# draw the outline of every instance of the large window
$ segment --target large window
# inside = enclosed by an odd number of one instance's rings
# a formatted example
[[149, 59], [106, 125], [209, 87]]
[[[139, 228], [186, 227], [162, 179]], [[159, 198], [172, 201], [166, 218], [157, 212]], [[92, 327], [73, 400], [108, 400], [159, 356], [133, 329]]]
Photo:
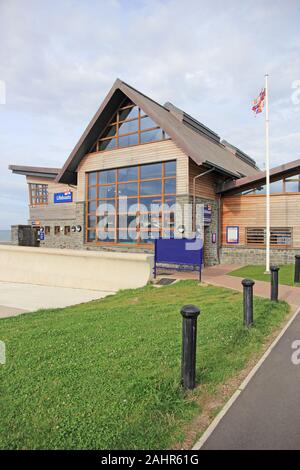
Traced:
[[[274, 182], [270, 183], [270, 194], [283, 193], [300, 193], [300, 176], [297, 175], [292, 177], [287, 178]], [[248, 190], [241, 194], [248, 195], [262, 195], [266, 194], [266, 185], [264, 185], [260, 188], [252, 190]]]
[[[292, 228], [270, 228], [270, 245], [274, 247], [281, 247], [279, 246], [287, 247], [292, 246]], [[252, 246], [266, 246], [266, 229], [263, 227], [256, 227], [254, 228], [246, 228], [246, 241], [247, 245]]]
[[30, 199], [30, 204], [33, 205], [41, 205], [48, 204], [48, 185], [46, 184], [38, 184], [30, 183], [29, 185]]
[[161, 129], [160, 129], [154, 121], [142, 111], [142, 109], [134, 105], [130, 100], [126, 100], [113, 117], [109, 124], [93, 146], [91, 152], [110, 150], [157, 141], [167, 139], [170, 137]]
[[159, 236], [165, 236], [167, 231], [171, 237], [174, 232], [174, 224], [175, 214], [170, 208], [176, 203], [176, 161], [150, 164], [89, 173], [87, 175], [87, 206], [86, 210], [87, 216], [86, 224], [87, 228], [87, 242], [126, 243], [143, 244], [151, 242]]

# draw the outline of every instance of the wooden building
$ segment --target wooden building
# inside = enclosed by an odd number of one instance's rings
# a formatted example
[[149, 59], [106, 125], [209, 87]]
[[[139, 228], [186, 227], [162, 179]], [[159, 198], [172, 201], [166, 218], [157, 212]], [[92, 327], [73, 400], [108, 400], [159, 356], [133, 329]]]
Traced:
[[[248, 155], [220, 138], [217, 134], [171, 103], [159, 104], [123, 82], [117, 79], [89, 124], [62, 169], [10, 165], [12, 171], [26, 176], [29, 190], [29, 225], [40, 230], [40, 245], [49, 247], [152, 252], [154, 237], [165, 236], [191, 235], [196, 226], [198, 207], [203, 206], [207, 215], [204, 231], [204, 259], [206, 264], [215, 264], [224, 261], [246, 259], [253, 250], [257, 250], [257, 263], [263, 254], [264, 238], [264, 195], [243, 193], [263, 186], [264, 175]], [[279, 173], [272, 173], [272, 182], [284, 177], [282, 193], [272, 196], [272, 241], [276, 249], [290, 252], [299, 247], [298, 242], [300, 236], [293, 213], [297, 205], [298, 192], [287, 192], [291, 181], [286, 178], [300, 173], [295, 163]], [[15, 235], [14, 243], [19, 243], [21, 238]], [[179, 222], [179, 208], [184, 216]], [[19, 231], [14, 227], [15, 234]]]

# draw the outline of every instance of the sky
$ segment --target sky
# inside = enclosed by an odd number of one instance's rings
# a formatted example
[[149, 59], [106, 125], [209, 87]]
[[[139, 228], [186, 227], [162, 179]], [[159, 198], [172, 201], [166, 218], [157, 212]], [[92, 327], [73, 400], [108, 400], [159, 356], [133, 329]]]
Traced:
[[28, 216], [28, 198], [25, 177], [12, 174], [8, 169], [9, 164], [61, 167], [72, 150], [116, 78], [120, 78], [162, 104], [168, 101], [183, 109], [255, 159], [260, 167], [264, 168], [264, 115], [254, 116], [251, 110], [251, 103], [263, 86], [265, 73], [269, 73], [270, 113], [270, 149], [271, 167], [300, 157], [300, 0], [209, 0], [43, 0], [0, 0], [0, 229], [8, 229], [11, 224], [26, 223]]

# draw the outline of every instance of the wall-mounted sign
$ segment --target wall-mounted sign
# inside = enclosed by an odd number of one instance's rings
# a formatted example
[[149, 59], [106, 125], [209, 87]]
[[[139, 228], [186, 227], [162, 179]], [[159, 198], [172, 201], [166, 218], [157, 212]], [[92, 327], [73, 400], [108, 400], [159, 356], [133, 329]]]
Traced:
[[39, 231], [39, 239], [40, 241], [44, 241], [45, 239], [45, 235], [44, 231]]
[[68, 203], [73, 202], [73, 192], [71, 191], [67, 191], [69, 192], [54, 193], [54, 203]]
[[237, 226], [227, 226], [226, 229], [226, 243], [229, 244], [238, 244], [239, 242], [239, 227]]
[[204, 206], [204, 225], [209, 225], [211, 223], [212, 217], [212, 208], [210, 204], [208, 204]]
[[212, 243], [215, 244], [217, 240], [217, 237], [216, 232], [213, 232], [211, 238]]

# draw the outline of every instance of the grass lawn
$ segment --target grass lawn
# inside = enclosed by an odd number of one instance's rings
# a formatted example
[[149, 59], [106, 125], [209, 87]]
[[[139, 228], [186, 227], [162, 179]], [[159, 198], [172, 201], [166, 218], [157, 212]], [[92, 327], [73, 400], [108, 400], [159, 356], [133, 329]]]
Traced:
[[[265, 281], [270, 282], [270, 275], [265, 273], [265, 266], [257, 265], [249, 265], [244, 267], [237, 269], [227, 274], [234, 276], [246, 278], [251, 278], [255, 280]], [[300, 287], [299, 283], [294, 284], [294, 264], [288, 265], [281, 265], [279, 272], [279, 284], [294, 286]]]
[[[199, 286], [196, 281], [184, 281], [170, 286], [157, 288], [150, 285], [142, 289], [122, 291], [114, 296], [69, 308], [43, 311], [0, 320], [0, 339], [6, 342], [7, 364], [0, 367], [1, 408], [0, 417], [0, 448], [19, 449], [165, 449], [184, 439], [182, 428], [203, 410], [204, 394], [213, 396], [217, 386], [238, 373], [246, 364], [250, 357], [260, 349], [265, 339], [282, 321], [289, 309], [287, 304], [282, 302], [276, 304], [261, 298], [255, 298], [255, 326], [247, 331], [242, 325], [242, 295], [237, 292], [211, 286]], [[179, 385], [181, 349], [181, 317], [179, 310], [184, 303], [194, 303], [202, 309], [198, 322], [197, 382], [201, 385], [192, 392], [184, 393]]]

